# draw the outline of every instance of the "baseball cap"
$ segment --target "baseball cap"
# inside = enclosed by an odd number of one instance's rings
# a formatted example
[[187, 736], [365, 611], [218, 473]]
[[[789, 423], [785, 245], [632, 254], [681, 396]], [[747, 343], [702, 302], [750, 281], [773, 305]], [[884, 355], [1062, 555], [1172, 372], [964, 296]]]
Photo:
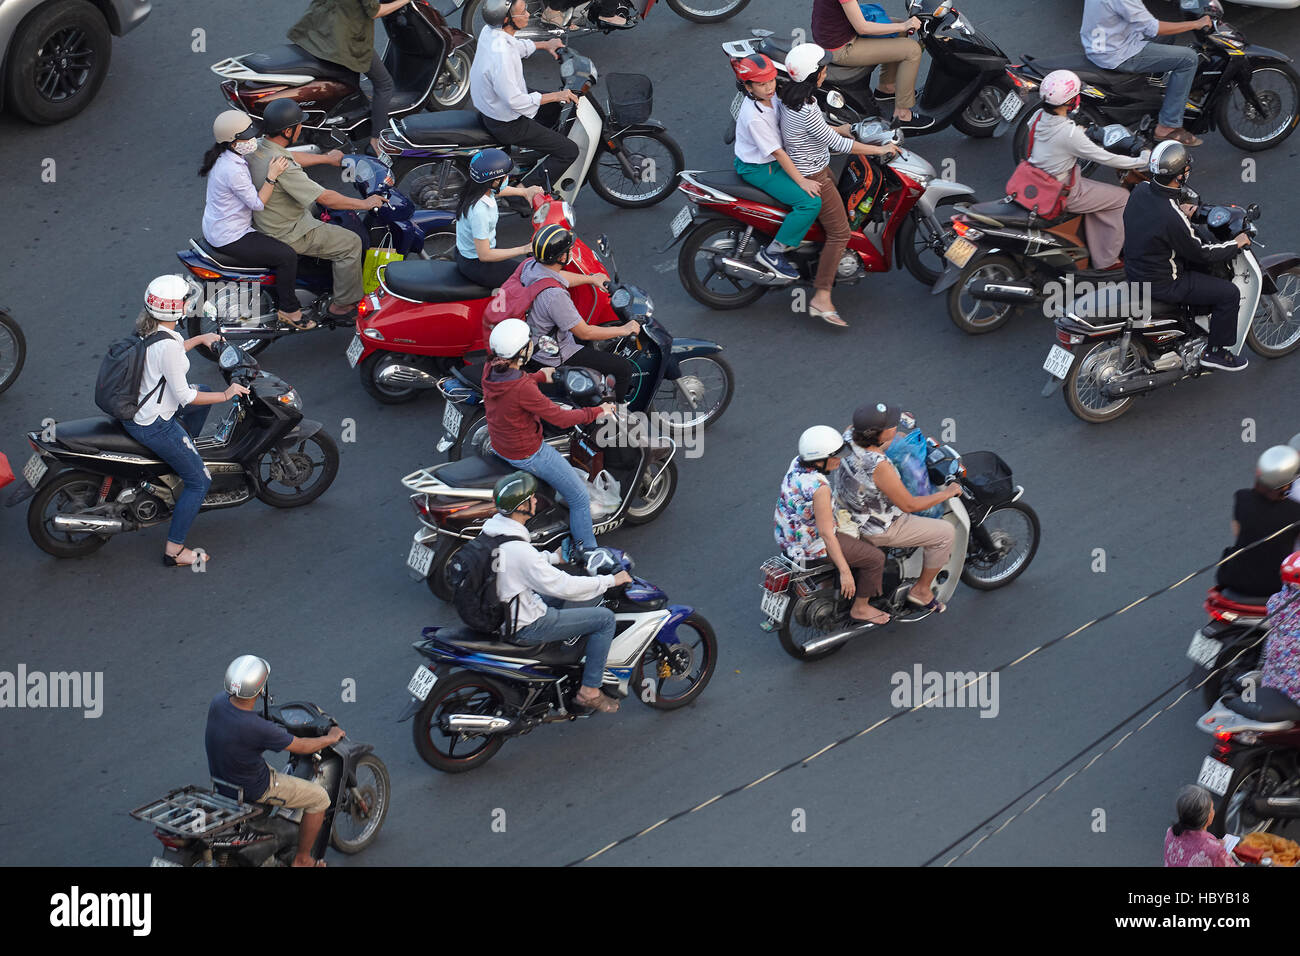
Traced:
[[897, 426], [900, 419], [901, 411], [899, 406], [882, 403], [864, 405], [856, 409], [853, 415], [853, 428], [857, 431], [867, 431], [877, 429], [886, 429]]

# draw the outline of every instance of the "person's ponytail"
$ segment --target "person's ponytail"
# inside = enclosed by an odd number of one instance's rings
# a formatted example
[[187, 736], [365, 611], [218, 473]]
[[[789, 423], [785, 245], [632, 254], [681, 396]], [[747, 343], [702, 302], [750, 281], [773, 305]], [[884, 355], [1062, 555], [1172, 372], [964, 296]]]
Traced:
[[141, 338], [146, 338], [159, 329], [159, 322], [147, 309], [143, 309], [137, 318], [135, 324], [135, 334]]

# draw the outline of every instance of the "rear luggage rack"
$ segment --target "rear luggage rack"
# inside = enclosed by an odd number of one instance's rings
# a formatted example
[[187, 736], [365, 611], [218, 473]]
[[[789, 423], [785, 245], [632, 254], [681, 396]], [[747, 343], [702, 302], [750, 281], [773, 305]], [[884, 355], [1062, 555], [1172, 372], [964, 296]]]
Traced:
[[277, 84], [300, 85], [310, 83], [316, 78], [306, 74], [272, 73], [261, 72], [248, 68], [242, 61], [242, 57], [228, 57], [212, 65], [211, 70], [217, 75], [230, 80], [261, 83], [271, 85]]
[[191, 785], [173, 791], [161, 799], [149, 803], [129, 813], [132, 817], [152, 824], [162, 831], [180, 836], [193, 837], [209, 836], [231, 828], [261, 813], [262, 808], [225, 797], [213, 791]]

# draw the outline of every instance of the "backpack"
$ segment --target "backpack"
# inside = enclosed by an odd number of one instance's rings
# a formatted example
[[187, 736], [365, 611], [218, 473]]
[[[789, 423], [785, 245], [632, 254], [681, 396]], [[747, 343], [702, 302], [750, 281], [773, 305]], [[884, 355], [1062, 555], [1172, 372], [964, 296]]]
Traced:
[[534, 260], [526, 259], [494, 293], [491, 301], [483, 312], [483, 340], [486, 347], [492, 331], [499, 322], [507, 318], [525, 319], [537, 295], [550, 288], [565, 288], [564, 283], [556, 277], [548, 276], [537, 280], [526, 286], [522, 282], [520, 276], [525, 265]]
[[[457, 550], [448, 563], [446, 577], [453, 590], [453, 605], [464, 623], [475, 630], [496, 634], [513, 635], [513, 623], [507, 630], [507, 605], [498, 598], [494, 563], [500, 544], [516, 539], [505, 535], [487, 536], [481, 534]], [[516, 598], [510, 604], [517, 604]]]
[[135, 335], [111, 343], [101, 363], [95, 386], [94, 399], [97, 406], [107, 414], [121, 421], [130, 421], [144, 404], [153, 397], [160, 401], [166, 379], [162, 378], [155, 389], [141, 399], [139, 392], [145, 367], [146, 352], [151, 345], [171, 337], [167, 331], [160, 330], [143, 339]]

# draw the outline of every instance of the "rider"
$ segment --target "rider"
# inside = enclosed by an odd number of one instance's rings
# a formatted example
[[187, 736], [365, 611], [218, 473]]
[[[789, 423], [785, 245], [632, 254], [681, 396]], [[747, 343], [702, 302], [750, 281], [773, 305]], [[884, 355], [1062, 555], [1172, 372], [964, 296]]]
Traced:
[[519, 319], [503, 319], [492, 331], [488, 344], [493, 357], [484, 369], [482, 383], [489, 436], [493, 451], [510, 464], [544, 480], [563, 495], [568, 507], [571, 536], [586, 551], [596, 547], [587, 488], [567, 459], [542, 439], [542, 420], [563, 428], [592, 422], [603, 415], [613, 413], [615, 406], [609, 402], [594, 408], [562, 409], [540, 393], [537, 382], [552, 380], [554, 368], [531, 372], [521, 371], [532, 355], [533, 346], [528, 325]]
[[781, 485], [774, 518], [776, 542], [785, 555], [796, 560], [819, 560], [829, 558], [839, 572], [840, 592], [846, 598], [855, 598], [848, 615], [856, 623], [887, 624], [891, 615], [869, 604], [870, 599], [881, 592], [884, 557], [881, 550], [866, 541], [836, 530], [829, 474], [839, 468], [843, 457], [849, 453], [848, 445], [834, 427], [814, 426], [804, 431], [799, 439], [798, 456], [791, 461]]
[[1065, 208], [1069, 212], [1085, 215], [1085, 234], [1092, 267], [1096, 269], [1117, 269], [1124, 242], [1123, 211], [1130, 193], [1121, 186], [1101, 182], [1082, 176], [1078, 168], [1080, 160], [1091, 161], [1119, 169], [1136, 169], [1147, 165], [1150, 154], [1146, 149], [1137, 157], [1126, 157], [1109, 151], [1093, 142], [1068, 115], [1078, 109], [1082, 86], [1079, 76], [1068, 70], [1056, 70], [1045, 77], [1039, 90], [1046, 107], [1031, 125], [1032, 147], [1028, 160], [1033, 165], [1064, 183], [1071, 183]]
[[553, 128], [559, 116], [559, 103], [578, 103], [578, 95], [569, 89], [542, 93], [528, 91], [523, 77], [522, 60], [540, 48], [546, 50], [558, 59], [558, 51], [564, 43], [558, 38], [538, 42], [516, 37], [517, 32], [527, 26], [530, 16], [524, 0], [484, 0], [481, 11], [486, 24], [480, 35], [470, 74], [472, 104], [481, 115], [482, 125], [499, 143], [535, 149], [549, 155], [543, 168], [552, 183], [578, 158], [578, 145]]
[[241, 787], [246, 801], [303, 810], [299, 831], [298, 847], [293, 866], [325, 866], [324, 862], [313, 859], [311, 852], [331, 802], [330, 796], [320, 784], [273, 770], [261, 755], [265, 750], [310, 755], [336, 743], [345, 736], [343, 730], [335, 725], [324, 737], [300, 738], [256, 713], [258, 699], [266, 691], [270, 665], [263, 659], [252, 655], [242, 655], [231, 662], [225, 672], [224, 691], [213, 698], [209, 706], [205, 734], [205, 745], [210, 775], [215, 780]]
[[499, 600], [511, 607], [510, 612], [516, 628], [513, 641], [519, 644], [551, 643], [586, 636], [584, 672], [574, 702], [607, 713], [618, 710], [618, 703], [602, 693], [604, 668], [617, 625], [613, 611], [603, 607], [562, 608], [564, 601], [589, 601], [611, 588], [632, 582], [626, 570], [613, 575], [574, 576], [554, 567], [563, 561], [560, 550], [545, 555], [532, 546], [526, 524], [537, 512], [537, 479], [524, 472], [515, 472], [498, 480], [492, 492], [497, 512], [483, 524], [482, 535], [516, 538], [500, 545], [497, 554], [496, 584]]
[[798, 247], [817, 216], [822, 203], [820, 184], [800, 174], [783, 148], [774, 99], [777, 70], [771, 59], [760, 53], [732, 60], [732, 67], [746, 94], [736, 118], [734, 167], [740, 178], [791, 208], [771, 243], [757, 253], [756, 259], [767, 268], [788, 279], [798, 279], [798, 272], [785, 257], [785, 252]]
[[1202, 267], [1230, 259], [1251, 243], [1244, 232], [1230, 242], [1204, 243], [1197, 235], [1187, 216], [1196, 209], [1183, 192], [1192, 164], [1189, 152], [1179, 142], [1158, 143], [1148, 162], [1152, 182], [1136, 184], [1124, 212], [1125, 241], [1123, 255], [1127, 280], [1149, 284], [1154, 300], [1212, 307], [1208, 347], [1199, 361], [1202, 366], [1231, 372], [1246, 368], [1249, 361], [1228, 351], [1236, 339], [1240, 291], [1229, 281], [1187, 268], [1183, 261]]
[[1092, 62], [1103, 69], [1143, 74], [1169, 73], [1155, 134], [1157, 141], [1174, 140], [1186, 146], [1200, 146], [1202, 141], [1182, 128], [1185, 108], [1197, 70], [1198, 56], [1195, 50], [1181, 45], [1146, 42], [1157, 36], [1168, 36], [1212, 27], [1212, 19], [1207, 16], [1188, 22], [1157, 21], [1139, 0], [1084, 0], [1080, 37], [1086, 54]]
[[502, 249], [496, 247], [496, 231], [499, 215], [497, 196], [520, 196], [530, 203], [541, 190], [541, 186], [519, 187], [506, 185], [506, 176], [514, 165], [505, 151], [494, 148], [477, 151], [469, 161], [469, 174], [471, 179], [460, 199], [456, 227], [456, 264], [462, 275], [470, 281], [491, 289], [499, 288], [513, 273], [530, 251], [529, 245]]
[[1297, 549], [1297, 529], [1279, 534], [1270, 540], [1265, 540], [1287, 526], [1300, 521], [1300, 503], [1288, 499], [1288, 491], [1300, 475], [1300, 452], [1289, 446], [1278, 445], [1268, 449], [1258, 457], [1253, 488], [1238, 490], [1234, 496], [1234, 507], [1231, 527], [1234, 543], [1224, 555], [1253, 543], [1257, 546], [1220, 566], [1217, 572], [1217, 584], [1250, 595], [1272, 594], [1280, 589], [1278, 568], [1282, 559]]
[[1300, 551], [1289, 555], [1281, 564], [1280, 571], [1281, 590], [1271, 596], [1266, 607], [1269, 617], [1269, 630], [1261, 662], [1261, 687], [1272, 687], [1283, 692], [1300, 706]]

